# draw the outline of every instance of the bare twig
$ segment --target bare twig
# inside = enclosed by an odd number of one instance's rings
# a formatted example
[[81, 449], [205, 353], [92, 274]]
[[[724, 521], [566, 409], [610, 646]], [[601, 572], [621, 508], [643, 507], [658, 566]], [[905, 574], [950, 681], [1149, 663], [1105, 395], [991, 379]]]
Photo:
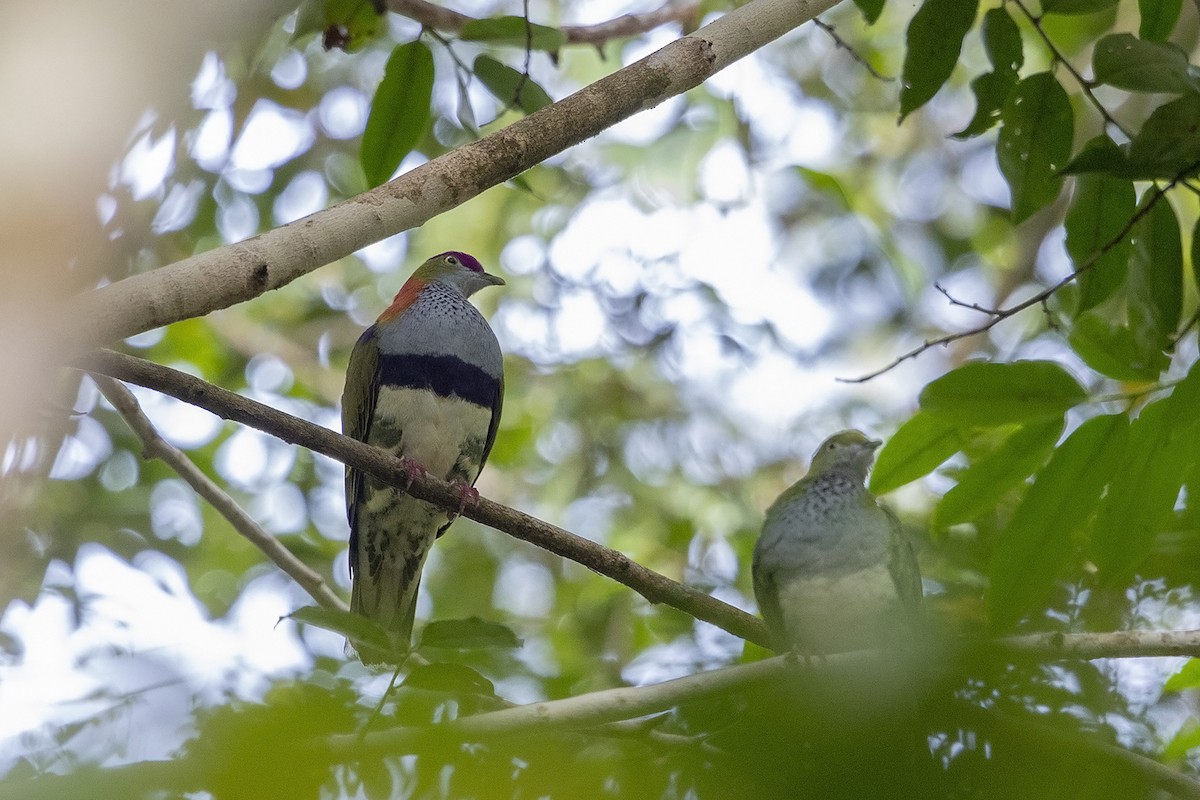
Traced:
[[946, 289], [939, 283], [935, 281], [934, 288], [945, 297], [951, 305], [964, 308], [988, 315], [997, 315], [1003, 312], [999, 309], [984, 307], [976, 303], [970, 303], [963, 301], [957, 299]]
[[[584, 44], [601, 45], [613, 39], [636, 36], [667, 24], [678, 23], [686, 28], [694, 24], [701, 4], [695, 0], [670, 0], [655, 10], [639, 14], [627, 14], [603, 22], [590, 25], [569, 25], [559, 27], [569, 44]], [[423, 0], [387, 0], [389, 10], [414, 20], [429, 28], [435, 28], [445, 32], [456, 33], [476, 18]]]
[[1016, 304], [1005, 308], [991, 309], [957, 300], [938, 284], [934, 285], [952, 304], [988, 314], [990, 319], [972, 328], [924, 340], [922, 344], [904, 353], [879, 369], [855, 378], [837, 378], [842, 383], [863, 383], [881, 375], [937, 346], [943, 346], [962, 339], [985, 333], [1004, 320], [1032, 307], [1043, 303], [1065, 286], [1093, 267], [1103, 255], [1122, 242], [1136, 224], [1143, 218], [1162, 200], [1166, 193], [1197, 168], [1198, 164], [1191, 165], [1173, 179], [1164, 187], [1156, 187], [1153, 194], [1130, 218], [1116, 235], [1073, 272], [1049, 287]]
[[277, 566], [294, 580], [321, 606], [344, 611], [349, 609], [344, 601], [330, 589], [321, 575], [302, 562], [274, 537], [265, 531], [223, 490], [196, 466], [187, 455], [165, 440], [145, 415], [133, 394], [120, 382], [102, 374], [91, 373], [100, 391], [116, 409], [142, 443], [144, 458], [159, 458], [172, 469], [233, 526], [235, 530], [258, 548]]
[[813, 20], [813, 24], [822, 30], [833, 39], [838, 48], [846, 50], [849, 55], [873, 77], [884, 82], [894, 82], [895, 78], [884, 75], [877, 70], [851, 45], [838, 34], [833, 26], [818, 18]]
[[[165, 393], [227, 419], [233, 420], [328, 456], [406, 490], [414, 496], [454, 511], [461, 507], [461, 495], [447, 483], [427, 474], [409, 474], [399, 459], [379, 449], [220, 388], [195, 377], [151, 362], [109, 351], [96, 351], [77, 365], [88, 372], [104, 374]], [[663, 603], [765, 647], [770, 645], [763, 621], [696, 589], [678, 583], [635, 562], [623, 554], [485, 498], [464, 508], [465, 516], [578, 563], [628, 586], [652, 603]]]

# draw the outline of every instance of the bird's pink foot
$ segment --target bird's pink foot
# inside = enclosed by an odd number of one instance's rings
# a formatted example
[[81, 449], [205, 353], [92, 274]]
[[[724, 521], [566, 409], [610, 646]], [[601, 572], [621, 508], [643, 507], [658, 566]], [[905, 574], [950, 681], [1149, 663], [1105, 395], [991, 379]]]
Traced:
[[410, 489], [413, 482], [417, 477], [425, 477], [428, 473], [425, 467], [419, 462], [407, 456], [400, 456], [400, 461], [406, 477], [405, 483], [403, 488], [406, 492]]
[[452, 520], [463, 514], [468, 505], [473, 506], [479, 502], [480, 496], [479, 492], [471, 485], [461, 480], [455, 480], [451, 482], [451, 487], [459, 496], [459, 505], [456, 512], [451, 512], [451, 520]]

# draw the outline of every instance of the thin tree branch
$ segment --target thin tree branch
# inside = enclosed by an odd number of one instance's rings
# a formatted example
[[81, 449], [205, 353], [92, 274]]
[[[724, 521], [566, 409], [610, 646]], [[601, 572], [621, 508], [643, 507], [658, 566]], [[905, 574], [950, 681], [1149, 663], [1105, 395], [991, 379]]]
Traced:
[[[601, 45], [613, 39], [630, 37], [642, 34], [669, 23], [679, 23], [686, 29], [695, 22], [701, 4], [695, 0], [670, 0], [653, 11], [637, 14], [626, 14], [603, 22], [590, 25], [567, 25], [558, 27], [570, 44], [584, 44]], [[420, 23], [425, 27], [456, 34], [476, 18], [421, 0], [387, 0], [387, 6], [389, 10]]]
[[1199, 162], [1191, 165], [1175, 177], [1164, 187], [1155, 187], [1155, 194], [1136, 211], [1116, 235], [1075, 270], [1051, 286], [1014, 305], [1004, 308], [992, 309], [954, 299], [940, 284], [934, 287], [945, 296], [951, 304], [989, 315], [988, 320], [972, 328], [925, 340], [918, 346], [902, 354], [881, 368], [855, 378], [836, 378], [842, 383], [863, 383], [881, 375], [937, 346], [943, 346], [959, 340], [987, 332], [1001, 322], [1029, 308], [1043, 303], [1061, 289], [1092, 268], [1107, 253], [1124, 239], [1138, 222], [1142, 219], [1165, 197], [1166, 193], [1200, 166]]
[[328, 608], [347, 611], [349, 606], [331, 590], [321, 575], [302, 562], [277, 539], [261, 528], [234, 500], [203, 472], [182, 452], [164, 439], [143, 412], [135, 396], [120, 382], [102, 374], [90, 373], [100, 391], [118, 411], [143, 444], [143, 456], [148, 459], [157, 458], [163, 461], [230, 523], [234, 529], [259, 549], [277, 566], [294, 580], [320, 605]]
[[838, 34], [833, 26], [818, 18], [813, 20], [813, 24], [819, 28], [832, 38], [838, 48], [846, 50], [853, 60], [866, 70], [871, 76], [883, 82], [894, 82], [896, 78], [885, 76], [876, 69], [851, 45]]
[[[405, 487], [411, 495], [454, 511], [461, 506], [461, 494], [445, 482], [429, 475], [407, 473], [400, 459], [371, 446], [215, 386], [193, 376], [134, 357], [109, 351], [97, 351], [79, 362], [79, 368], [150, 388], [232, 420], [341, 461], [395, 486]], [[761, 620], [696, 589], [678, 583], [635, 562], [619, 552], [590, 541], [548, 523], [484, 498], [465, 507], [463, 515], [585, 566], [630, 587], [652, 603], [663, 603], [763, 646], [769, 646], [769, 636]]]
[[238, 243], [201, 253], [149, 272], [138, 274], [71, 299], [53, 318], [72, 322], [53, 332], [69, 358], [109, 342], [251, 299], [382, 239], [417, 226], [635, 114], [698, 85], [717, 72], [833, 6], [838, 0], [756, 0], [733, 10], [696, 32], [482, 139], [467, 144], [430, 161], [381, 186], [296, 221]]

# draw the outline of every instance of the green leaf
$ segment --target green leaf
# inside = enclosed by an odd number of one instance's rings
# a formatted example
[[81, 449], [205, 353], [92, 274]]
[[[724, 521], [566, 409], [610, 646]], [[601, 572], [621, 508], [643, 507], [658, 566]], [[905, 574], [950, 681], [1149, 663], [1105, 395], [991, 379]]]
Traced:
[[1193, 719], [1183, 725], [1173, 739], [1164, 746], [1160, 757], [1167, 763], [1175, 763], [1183, 761], [1200, 745], [1200, 725]]
[[1154, 381], [1170, 364], [1170, 359], [1159, 349], [1146, 354], [1138, 344], [1131, 330], [1126, 326], [1113, 323], [1104, 316], [1088, 313], [1076, 318], [1069, 336], [1069, 344], [1087, 365], [1098, 372], [1119, 381]]
[[998, 537], [989, 568], [989, 586], [986, 595], [993, 626], [997, 629], [1008, 629], [1047, 594], [1069, 559], [1073, 534], [1092, 516], [1106, 483], [1118, 464], [1130, 428], [1124, 414], [1093, 417], [1084, 423], [1064, 441], [1037, 475], [1005, 529]]
[[962, 41], [974, 22], [979, 0], [925, 0], [912, 19], [907, 29], [905, 58], [902, 70], [901, 108], [900, 120], [930, 100], [950, 76], [961, 52]]
[[1181, 175], [1195, 173], [1200, 164], [1200, 95], [1189, 94], [1156, 108], [1143, 124], [1141, 129], [1131, 142], [1128, 156], [1129, 168], [1140, 177], [1173, 179]]
[[1146, 202], [1158, 197], [1154, 207], [1133, 227], [1133, 247], [1129, 264], [1128, 312], [1130, 327], [1141, 350], [1146, 356], [1168, 348], [1181, 316], [1183, 291], [1181, 230], [1173, 209], [1164, 196], [1148, 194]]
[[459, 39], [471, 41], [485, 41], [495, 44], [509, 45], [554, 53], [567, 43], [566, 34], [555, 28], [527, 22], [526, 18], [519, 16], [502, 16], [493, 18], [475, 19], [465, 24], [459, 34]]
[[971, 121], [959, 132], [952, 134], [954, 138], [965, 139], [980, 135], [991, 129], [1000, 119], [1001, 111], [1008, 97], [1018, 80], [1016, 73], [1002, 72], [991, 72], [976, 77], [970, 84], [976, 99], [976, 111]]
[[433, 647], [447, 649], [479, 650], [484, 649], [515, 649], [521, 647], [522, 642], [510, 628], [501, 624], [484, 620], [477, 617], [434, 621], [426, 625], [422, 632], [420, 643], [421, 648]]
[[1167, 400], [1167, 416], [1169, 425], [1176, 430], [1183, 430], [1200, 422], [1200, 360], [1193, 363], [1184, 379], [1174, 387]]
[[1089, 141], [1081, 150], [1061, 171], [1062, 175], [1101, 173], [1116, 177], [1137, 178], [1128, 162], [1125, 149], [1113, 143], [1105, 136], [1098, 136]]
[[376, 92], [363, 136], [360, 158], [369, 186], [374, 187], [386, 182], [396, 170], [405, 156], [413, 149], [425, 131], [429, 119], [434, 75], [433, 55], [422, 42], [413, 41], [396, 46], [388, 60], [383, 78]]
[[482, 674], [466, 665], [443, 662], [415, 666], [404, 679], [402, 685], [409, 688], [457, 694], [469, 694], [495, 697], [494, 684]]
[[1140, 19], [1139, 38], [1148, 41], [1165, 41], [1174, 29], [1181, 12], [1182, 0], [1138, 0]]
[[870, 480], [870, 488], [873, 493], [881, 495], [928, 474], [961, 449], [966, 440], [966, 435], [959, 427], [926, 413], [918, 412], [898, 429], [879, 453]]
[[1021, 222], [1040, 209], [1054, 201], [1060, 190], [1063, 178], [1057, 172], [1069, 160], [1073, 133], [1073, 118], [1068, 95], [1052, 74], [1043, 71], [1019, 82], [1007, 100], [1001, 115], [1002, 124], [997, 145], [999, 165], [1010, 187], [1012, 198], [1012, 213], [1015, 224]]
[[1193, 279], [1199, 289], [1200, 287], [1200, 218], [1193, 228], [1190, 249], [1191, 261], [1193, 272]]
[[[1071, 205], [1066, 215], [1066, 248], [1077, 271], [1092, 264], [1077, 277], [1080, 291], [1076, 315], [1094, 307], [1112, 295], [1125, 280], [1132, 243], [1130, 233], [1126, 232], [1118, 241], [1117, 236], [1133, 216], [1136, 208], [1136, 194], [1132, 181], [1104, 176], [1086, 175], [1076, 179]], [[1088, 142], [1088, 148], [1116, 150], [1116, 145], [1105, 135]]]
[[996, 72], [1001, 73], [1010, 73], [1015, 77], [1016, 73], [1024, 63], [1023, 54], [1023, 40], [1019, 29], [1009, 13], [1002, 6], [990, 10], [983, 16], [982, 31], [984, 45], [989, 58]]
[[855, 4], [859, 9], [868, 25], [872, 24], [879, 18], [884, 6], [885, 0], [854, 0]]
[[1111, 585], [1127, 580], [1150, 552], [1153, 541], [1172, 512], [1185, 476], [1196, 461], [1196, 424], [1179, 425], [1172, 415], [1169, 398], [1147, 405], [1131, 426], [1129, 442], [1118, 470], [1111, 481], [1092, 531], [1092, 551], [1102, 580]]
[[1074, 406], [1086, 400], [1086, 392], [1074, 378], [1055, 362], [1026, 360], [1006, 363], [970, 362], [950, 372], [927, 385], [920, 395], [921, 409], [949, 423], [964, 426], [996, 426], [1058, 417]]
[[1200, 687], [1200, 658], [1191, 658], [1176, 673], [1170, 676], [1164, 684], [1163, 691], [1174, 693]]
[[378, 624], [356, 613], [316, 606], [305, 606], [293, 612], [286, 617], [301, 623], [310, 625], [337, 633], [355, 642], [365, 644], [373, 648], [386, 651], [391, 648], [390, 638], [387, 632]]
[[479, 55], [474, 62], [474, 73], [484, 84], [493, 95], [502, 102], [520, 107], [527, 115], [553, 102], [546, 92], [528, 76], [486, 55]]
[[1042, 0], [1042, 9], [1045, 14], [1051, 14], [1074, 15], [1095, 13], [1112, 7], [1118, 4], [1119, 0]]
[[1142, 41], [1127, 33], [1107, 35], [1097, 42], [1093, 55], [1094, 81], [1130, 91], [1141, 92], [1181, 93], [1200, 91], [1200, 79], [1195, 68], [1188, 63], [1187, 54], [1177, 46], [1169, 43]]
[[1030, 424], [1020, 428], [1005, 439], [995, 450], [971, 465], [959, 476], [958, 483], [945, 494], [935, 509], [933, 517], [933, 528], [938, 529], [969, 521], [990, 510], [1010, 491], [1025, 480], [1045, 459], [1062, 433], [1064, 421], [1060, 418]]

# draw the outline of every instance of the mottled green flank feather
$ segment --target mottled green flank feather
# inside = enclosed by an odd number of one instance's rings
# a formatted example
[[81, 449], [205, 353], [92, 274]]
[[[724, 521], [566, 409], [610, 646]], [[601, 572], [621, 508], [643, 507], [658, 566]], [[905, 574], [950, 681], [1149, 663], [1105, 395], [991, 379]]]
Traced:
[[[374, 330], [368, 328], [352, 352], [347, 369], [347, 376], [342, 400], [343, 434], [363, 442], [368, 440], [376, 400], [378, 396], [378, 344], [373, 340]], [[345, 492], [350, 530], [357, 530], [357, 500], [360, 496], [360, 484], [363, 476], [359, 470], [347, 469], [345, 477]]]

